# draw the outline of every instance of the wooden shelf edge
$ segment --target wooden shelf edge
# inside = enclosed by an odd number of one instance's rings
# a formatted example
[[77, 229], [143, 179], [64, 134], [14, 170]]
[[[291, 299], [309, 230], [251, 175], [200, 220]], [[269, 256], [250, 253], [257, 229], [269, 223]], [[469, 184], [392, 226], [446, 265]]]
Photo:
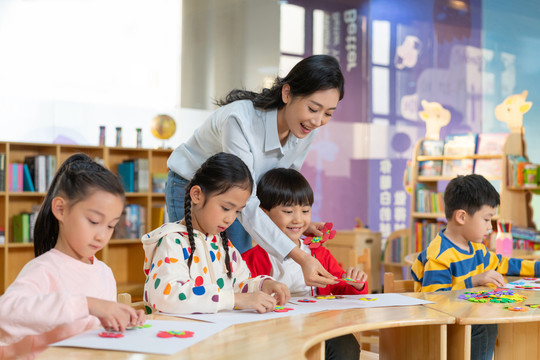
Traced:
[[469, 159], [473, 160], [478, 159], [503, 159], [503, 154], [485, 154], [483, 155], [475, 154], [473, 155], [464, 155], [448, 156], [442, 155], [438, 156], [422, 155], [418, 155], [416, 158], [417, 161], [442, 160], [458, 160]]
[[414, 218], [421, 219], [432, 219], [445, 218], [445, 214], [443, 213], [428, 213], [418, 212], [414, 212], [410, 215]]
[[34, 247], [33, 243], [17, 243], [9, 242], [8, 244], [7, 242], [7, 247], [10, 248], [32, 248]]

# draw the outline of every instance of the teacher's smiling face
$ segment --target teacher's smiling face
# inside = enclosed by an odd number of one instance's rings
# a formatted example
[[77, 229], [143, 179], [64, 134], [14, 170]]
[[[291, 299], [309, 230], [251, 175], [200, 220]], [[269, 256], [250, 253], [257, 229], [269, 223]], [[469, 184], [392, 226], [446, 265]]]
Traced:
[[282, 90], [282, 98], [285, 106], [278, 110], [278, 132], [280, 140], [283, 145], [291, 131], [297, 138], [304, 138], [312, 131], [317, 128], [327, 124], [330, 120], [336, 108], [339, 101], [339, 91], [335, 88], [317, 91], [309, 95], [301, 97], [292, 95], [290, 91], [290, 85], [284, 84]]

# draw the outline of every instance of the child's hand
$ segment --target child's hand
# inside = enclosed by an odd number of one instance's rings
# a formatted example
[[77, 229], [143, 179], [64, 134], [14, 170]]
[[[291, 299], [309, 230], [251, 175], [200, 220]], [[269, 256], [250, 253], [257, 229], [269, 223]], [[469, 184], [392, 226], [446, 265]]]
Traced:
[[489, 283], [496, 285], [498, 287], [504, 287], [505, 283], [503, 275], [493, 270], [489, 270], [482, 273], [471, 277], [471, 280], [473, 287], [478, 286], [485, 285]]
[[136, 315], [136, 317], [131, 319], [130, 325], [136, 326], [140, 326], [144, 324], [146, 321], [146, 315], [144, 310], [140, 309], [135, 311]]
[[355, 280], [361, 281], [361, 283], [351, 283], [349, 284], [355, 288], [355, 289], [360, 291], [361, 290], [365, 287], [365, 283], [367, 280], [367, 274], [361, 270], [355, 267], [349, 267], [345, 273], [344, 272], [343, 278], [349, 278]]
[[114, 302], [91, 297], [87, 297], [88, 308], [90, 314], [98, 318], [105, 329], [110, 329], [117, 331], [124, 332], [126, 327], [134, 321], [137, 323], [141, 318], [145, 320], [145, 316], [136, 312], [131, 306]]
[[272, 295], [276, 298], [279, 305], [285, 305], [290, 298], [290, 292], [288, 288], [285, 284], [269, 279], [264, 279], [262, 285], [262, 291], [267, 294]]
[[253, 309], [260, 313], [264, 313], [273, 311], [276, 306], [276, 299], [272, 296], [260, 291], [252, 293], [235, 293], [235, 309]]

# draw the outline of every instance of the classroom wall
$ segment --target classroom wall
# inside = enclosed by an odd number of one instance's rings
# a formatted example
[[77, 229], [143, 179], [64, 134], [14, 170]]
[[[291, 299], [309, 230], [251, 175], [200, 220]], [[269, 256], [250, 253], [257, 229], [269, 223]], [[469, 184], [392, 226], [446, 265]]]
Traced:
[[[279, 61], [279, 45], [271, 34], [278, 32], [278, 2], [262, 0], [251, 2], [232, 0], [228, 9], [218, 0], [191, 1], [163, 0], [155, 4], [140, 0], [54, 2], [42, 1], [0, 0], [0, 140], [97, 144], [100, 125], [107, 125], [106, 145], [114, 146], [115, 127], [122, 126], [124, 146], [135, 146], [135, 128], [143, 127], [143, 146], [150, 147], [163, 145], [150, 134], [149, 121], [160, 112], [170, 114], [177, 120], [178, 132], [165, 145], [173, 147], [184, 141], [212, 110], [211, 101], [233, 87], [255, 88], [274, 72]], [[344, 70], [348, 65], [347, 37], [349, 30], [358, 41], [354, 51], [366, 72], [345, 71], [347, 81], [346, 96], [330, 124], [321, 130], [302, 170], [315, 190], [314, 220], [333, 221], [337, 229], [350, 229], [355, 225], [354, 218], [359, 217], [373, 229], [382, 231], [384, 237], [394, 230], [409, 226], [409, 200], [401, 184], [403, 171], [416, 141], [423, 137], [425, 126], [418, 118], [421, 99], [440, 102], [452, 112], [452, 122], [442, 130], [442, 135], [459, 132], [503, 132], [507, 130], [493, 118], [493, 107], [508, 94], [529, 90], [529, 99], [535, 103], [524, 120], [531, 161], [540, 162], [540, 144], [533, 139], [540, 125], [535, 119], [540, 112], [534, 85], [539, 83], [538, 59], [540, 31], [537, 21], [540, 9], [533, 0], [520, 1], [518, 6], [503, 0], [466, 0], [454, 2], [467, 5], [461, 10], [447, 7], [447, 0], [310, 1], [292, 0], [288, 3], [327, 11], [326, 33], [329, 51], [338, 51]], [[201, 27], [200, 17], [194, 15], [201, 7], [214, 10], [215, 28]], [[355, 30], [346, 17], [351, 9], [356, 9]], [[210, 38], [212, 46], [195, 47]], [[314, 24], [306, 21], [306, 32]], [[536, 198], [533, 207], [540, 209]], [[225, 84], [236, 79], [232, 87]], [[230, 54], [226, 50], [239, 49]]]

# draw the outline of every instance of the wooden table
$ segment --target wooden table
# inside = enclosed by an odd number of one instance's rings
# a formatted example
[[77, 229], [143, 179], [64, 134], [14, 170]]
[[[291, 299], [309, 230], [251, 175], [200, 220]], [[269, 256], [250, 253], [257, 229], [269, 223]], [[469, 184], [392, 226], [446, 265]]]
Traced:
[[540, 292], [520, 290], [516, 292], [527, 297], [524, 302], [507, 304], [495, 303], [474, 303], [457, 298], [466, 291], [492, 290], [487, 287], [477, 287], [472, 289], [444, 292], [407, 294], [416, 297], [436, 302], [432, 304], [425, 304], [426, 307], [446, 313], [456, 318], [456, 324], [448, 326], [448, 359], [470, 360], [471, 336], [471, 325], [480, 324], [498, 324], [498, 337], [495, 349], [495, 359], [521, 359], [540, 359], [540, 309], [530, 309], [524, 312], [509, 311], [503, 306], [519, 306], [525, 304], [540, 304]]
[[[405, 306], [380, 308], [339, 310], [299, 315], [271, 320], [234, 325], [168, 358], [177, 359], [196, 360], [213, 358], [234, 360], [245, 359], [263, 360], [268, 359], [324, 359], [324, 341], [334, 337], [359, 331], [381, 329], [380, 348], [380, 359], [446, 359], [447, 324], [454, 324], [455, 318], [446, 314], [423, 306]], [[136, 354], [127, 352], [72, 348], [51, 347], [40, 355], [39, 359], [106, 359], [110, 360], [125, 359], [163, 359], [164, 355], [144, 354]], [[178, 318], [157, 315], [148, 317], [154, 319], [174, 320]]]

